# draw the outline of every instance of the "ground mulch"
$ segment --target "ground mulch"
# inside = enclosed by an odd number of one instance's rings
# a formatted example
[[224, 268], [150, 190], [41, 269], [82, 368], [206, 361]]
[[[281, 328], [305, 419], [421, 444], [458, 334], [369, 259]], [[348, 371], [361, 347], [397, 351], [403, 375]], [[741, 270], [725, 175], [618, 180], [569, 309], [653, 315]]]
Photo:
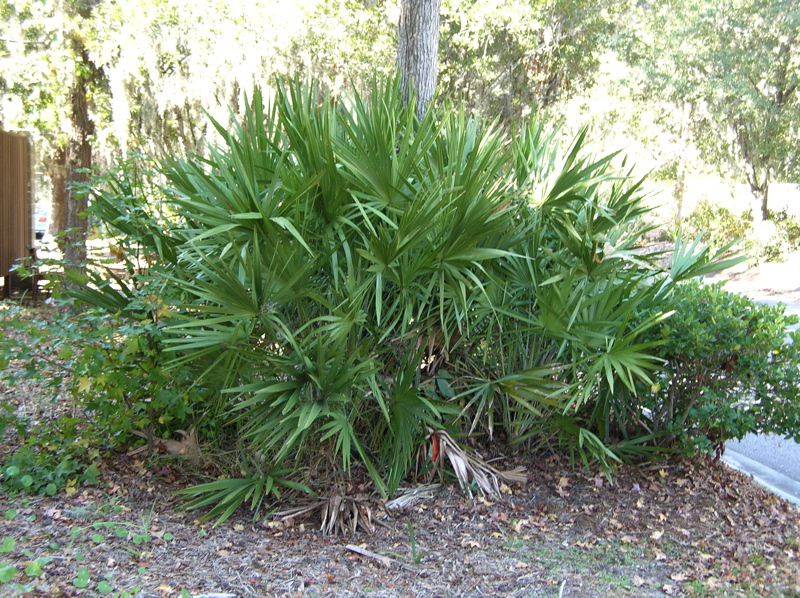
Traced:
[[[653, 596], [676, 595], [735, 596], [800, 596], [800, 510], [727, 466], [705, 460], [619, 469], [610, 485], [605, 477], [584, 471], [574, 472], [559, 455], [517, 455], [512, 461], [528, 465], [528, 485], [512, 489], [499, 500], [466, 497], [457, 487], [444, 485], [437, 495], [405, 509], [386, 511], [376, 497], [371, 500], [376, 529], [334, 537], [323, 536], [316, 518], [281, 521], [268, 517], [255, 521], [243, 510], [219, 526], [199, 520], [201, 513], [183, 511], [174, 491], [190, 481], [173, 463], [121, 456], [104, 464], [99, 484], [52, 497], [0, 497], [0, 539], [15, 538], [15, 546], [0, 559], [22, 571], [38, 557], [51, 558], [37, 577], [20, 576], [0, 589], [0, 595], [51, 596], [89, 596], [126, 591], [144, 598], [223, 593], [235, 596]], [[75, 587], [82, 568], [89, 587]], [[344, 492], [368, 499], [356, 486]]]

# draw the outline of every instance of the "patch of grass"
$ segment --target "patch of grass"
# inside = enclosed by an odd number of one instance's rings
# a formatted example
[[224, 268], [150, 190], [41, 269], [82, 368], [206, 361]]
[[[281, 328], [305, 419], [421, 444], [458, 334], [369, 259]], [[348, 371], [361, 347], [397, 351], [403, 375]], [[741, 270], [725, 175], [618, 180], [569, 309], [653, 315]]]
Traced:
[[[153, 516], [153, 508], [138, 523], [112, 520], [105, 518], [123, 510], [116, 499], [103, 502], [99, 505], [88, 505], [73, 510], [69, 513], [76, 518], [86, 521], [86, 525], [71, 526], [66, 534], [67, 542], [50, 541], [44, 547], [31, 544], [31, 539], [23, 535], [16, 537], [5, 535], [0, 543], [0, 596], [20, 596], [30, 592], [37, 579], [46, 577], [49, 566], [56, 561], [63, 568], [64, 563], [74, 563], [74, 569], [70, 582], [78, 590], [90, 590], [100, 595], [107, 595], [117, 598], [131, 597], [139, 592], [140, 588], [123, 589], [115, 587], [112, 570], [94, 572], [86, 562], [98, 545], [108, 542], [115, 542], [122, 549], [139, 558], [143, 555], [143, 550], [154, 538], [150, 528]], [[18, 517], [22, 507], [6, 509], [5, 520], [12, 521]], [[174, 535], [168, 532], [161, 532], [161, 539], [165, 542], [173, 541]], [[35, 516], [29, 515], [24, 519], [30, 523], [35, 522]], [[47, 532], [46, 539], [52, 539], [52, 534]], [[140, 575], [144, 568], [138, 567]]]
[[668, 569], [654, 563], [653, 559], [643, 551], [635, 551], [618, 541], [604, 541], [589, 543], [566, 541], [560, 544], [535, 540], [513, 539], [508, 545], [519, 561], [532, 563], [534, 567], [542, 569], [556, 582], [560, 581], [568, 587], [580, 584], [580, 591], [589, 595], [628, 596], [651, 596], [662, 595], [660, 588], [668, 579]]

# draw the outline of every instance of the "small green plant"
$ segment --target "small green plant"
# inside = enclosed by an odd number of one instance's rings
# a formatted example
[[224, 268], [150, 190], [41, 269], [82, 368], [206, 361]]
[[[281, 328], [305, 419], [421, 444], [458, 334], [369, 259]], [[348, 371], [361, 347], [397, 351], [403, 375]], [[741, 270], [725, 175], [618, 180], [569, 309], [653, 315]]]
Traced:
[[81, 567], [77, 572], [76, 577], [72, 581], [72, 585], [80, 589], [88, 587], [91, 579], [90, 574], [88, 569]]
[[24, 440], [6, 460], [2, 484], [5, 489], [11, 492], [54, 495], [59, 489], [67, 487], [71, 479], [73, 487], [79, 483], [96, 484], [100, 475], [100, 470], [95, 462], [100, 456], [100, 451], [92, 447], [92, 440], [79, 419], [68, 415], [55, 420], [38, 423], [27, 432]]
[[407, 523], [412, 559], [415, 564], [419, 564], [422, 559], [422, 553], [418, 551], [418, 549], [415, 537], [415, 532], [412, 523], [408, 518]]
[[4, 563], [0, 563], [0, 583], [7, 583], [11, 581], [20, 574], [15, 565]]
[[44, 557], [39, 557], [34, 560], [27, 565], [25, 570], [25, 574], [29, 577], [38, 577], [42, 575], [45, 566], [49, 563], [51, 559]]
[[108, 594], [113, 592], [114, 590], [113, 586], [106, 580], [102, 580], [97, 583], [97, 588], [98, 593], [103, 594]]

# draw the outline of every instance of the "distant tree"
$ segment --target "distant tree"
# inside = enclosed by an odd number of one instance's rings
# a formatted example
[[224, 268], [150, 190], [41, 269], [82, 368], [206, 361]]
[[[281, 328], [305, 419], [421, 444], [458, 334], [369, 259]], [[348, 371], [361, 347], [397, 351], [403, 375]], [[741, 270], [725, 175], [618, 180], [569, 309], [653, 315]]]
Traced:
[[441, 0], [402, 0], [399, 24], [397, 60], [405, 100], [408, 101], [412, 91], [416, 98], [416, 110], [419, 117], [424, 116], [436, 90], [438, 71], [439, 28]]
[[757, 215], [764, 219], [769, 218], [769, 186], [773, 181], [791, 180], [799, 174], [797, 148], [800, 143], [800, 100], [797, 95], [800, 82], [800, 3], [777, 0], [728, 0], [712, 3], [701, 0], [673, 0], [669, 2], [643, 5], [638, 40], [629, 55], [645, 74], [651, 91], [667, 98], [690, 115], [689, 124], [694, 140], [707, 160], [723, 171], [732, 166], [742, 173], [757, 203]]
[[89, 36], [87, 25], [99, 0], [85, 0], [78, 2], [33, 1], [29, 0], [11, 1], [5, 0], [0, 5], [3, 17], [0, 29], [4, 51], [0, 56], [0, 92], [10, 107], [3, 117], [14, 127], [28, 130], [33, 134], [40, 160], [44, 161], [52, 182], [52, 206], [51, 231], [66, 233], [59, 238], [66, 261], [74, 267], [80, 267], [85, 258], [86, 220], [80, 215], [86, 210], [86, 200], [74, 189], [74, 183], [85, 181], [93, 164], [93, 145], [96, 135], [95, 114], [92, 105], [103, 84], [102, 72], [95, 65], [87, 45]]
[[287, 72], [294, 76], [312, 79], [336, 96], [346, 93], [354, 87], [361, 90], [366, 89], [376, 74], [387, 75], [397, 69], [397, 29], [399, 14], [399, 0], [320, 0], [304, 3], [309, 5], [303, 14], [302, 25], [295, 29], [287, 46], [279, 48], [279, 53], [287, 65]]
[[[746, 179], [757, 202], [763, 219], [769, 219], [769, 187], [771, 182], [793, 177], [798, 173], [798, 146], [800, 142], [800, 99], [797, 94], [800, 80], [800, 3], [780, 0], [730, 0], [713, 15], [704, 15], [704, 24], [718, 23], [716, 30], [718, 40], [709, 58], [709, 66], [713, 69], [711, 81], [717, 84], [708, 96], [708, 111], [703, 121], [703, 141], [710, 148], [739, 161], [742, 165]], [[722, 136], [714, 133], [728, 127], [727, 139], [733, 143], [720, 144]]]
[[65, 141], [57, 146], [50, 165], [52, 181], [52, 219], [57, 231], [63, 233], [59, 242], [66, 262], [73, 268], [80, 269], [86, 258], [86, 240], [88, 224], [84, 214], [87, 208], [87, 197], [78, 192], [78, 184], [88, 181], [93, 163], [93, 150], [92, 145], [96, 129], [90, 109], [92, 90], [103, 78], [102, 73], [94, 63], [87, 48], [84, 35], [80, 28], [82, 23], [89, 21], [93, 10], [100, 0], [83, 0], [79, 2], [64, 2], [64, 18], [67, 25], [63, 32], [65, 45], [74, 65], [68, 85], [68, 103], [69, 124]]

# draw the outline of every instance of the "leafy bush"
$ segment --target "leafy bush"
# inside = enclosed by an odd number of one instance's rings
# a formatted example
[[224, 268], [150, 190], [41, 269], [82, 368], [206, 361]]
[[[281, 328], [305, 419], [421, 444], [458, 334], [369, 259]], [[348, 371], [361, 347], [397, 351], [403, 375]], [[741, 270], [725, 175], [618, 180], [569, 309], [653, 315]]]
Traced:
[[770, 220], [775, 226], [774, 232], [766, 242], [764, 243], [760, 253], [766, 261], [779, 261], [789, 253], [800, 249], [800, 219], [791, 216], [784, 210], [770, 212]]
[[[62, 311], [44, 312], [43, 317], [30, 318], [23, 312], [3, 317], [4, 330], [12, 334], [0, 336], [0, 361], [19, 360], [25, 364], [25, 369], [8, 368], [4, 371], [3, 380], [12, 388], [20, 378], [37, 379], [36, 395], [28, 400], [42, 412], [54, 411], [57, 417], [40, 417], [30, 421], [10, 411], [4, 415], [5, 424], [13, 429], [22, 442], [2, 466], [18, 468], [20, 474], [6, 477], [5, 487], [37, 493], [46, 487], [62, 489], [69, 479], [82, 479], [82, 473], [102, 455], [106, 455], [115, 442], [126, 441], [131, 430], [142, 429], [156, 434], [177, 428], [191, 417], [200, 392], [187, 373], [166, 371], [161, 355], [161, 332], [158, 322], [119, 317], [94, 308], [78, 312]], [[57, 414], [73, 412], [76, 407], [88, 417], [78, 419]], [[32, 476], [33, 484], [17, 484], [26, 475]], [[70, 407], [64, 408], [65, 396], [71, 396]]]
[[752, 226], [752, 216], [748, 211], [738, 215], [723, 205], [705, 199], [698, 202], [691, 214], [687, 217], [683, 225], [684, 233], [691, 238], [697, 238], [703, 236], [722, 244], [732, 243], [747, 236]]
[[756, 234], [753, 229], [752, 215], [748, 212], [737, 215], [724, 206], [703, 199], [685, 221], [683, 230], [690, 238], [706, 237], [717, 243], [731, 243], [739, 239], [743, 240], [748, 256], [757, 261], [779, 261], [787, 254], [800, 248], [800, 220], [792, 217], [784, 210], [770, 212], [770, 220], [762, 224], [767, 225], [766, 231]]
[[[10, 410], [1, 420], [14, 428], [23, 442], [4, 464], [17, 474], [6, 477], [5, 487], [33, 492], [63, 488], [69, 479], [83, 480], [82, 473], [116, 442], [128, 441], [130, 430], [145, 430], [149, 436], [169, 435], [175, 428], [198, 422], [195, 412], [208, 388], [192, 377], [192, 370], [168, 370], [163, 353], [164, 324], [161, 317], [172, 299], [168, 299], [171, 289], [163, 283], [159, 266], [148, 263], [154, 246], [169, 254], [162, 231], [163, 217], [152, 212], [160, 206], [152, 197], [159, 190], [147, 184], [152, 174], [142, 169], [140, 159], [132, 159], [91, 182], [93, 194], [106, 194], [115, 201], [95, 203], [90, 210], [105, 222], [114, 222], [114, 230], [120, 234], [113, 245], [116, 258], [112, 263], [94, 263], [85, 273], [71, 272], [67, 276], [73, 287], [66, 296], [61, 292], [61, 301], [81, 303], [81, 309], [44, 309], [37, 318], [17, 308], [4, 310], [2, 320], [6, 334], [0, 334], [0, 364], [7, 364], [13, 359], [25, 364], [23, 369], [4, 368], [3, 380], [12, 387], [21, 377], [38, 380], [37, 400], [43, 404], [63, 401], [65, 392], [88, 418], [80, 421], [67, 418], [47, 419], [33, 423], [18, 417]], [[213, 422], [208, 421], [203, 433], [213, 434]], [[88, 438], [94, 438], [91, 448], [85, 444]]]
[[664, 307], [674, 311], [673, 315], [651, 331], [650, 338], [660, 343], [655, 354], [666, 362], [650, 388], [640, 385], [642, 415], [655, 434], [663, 434], [664, 442], [674, 443], [687, 452], [720, 450], [724, 441], [753, 432], [771, 432], [800, 440], [800, 401], [800, 345], [786, 343], [786, 326], [797, 322], [797, 316], [785, 316], [783, 307], [757, 303], [743, 296], [725, 291], [722, 285], [703, 285], [697, 281], [678, 286]]

